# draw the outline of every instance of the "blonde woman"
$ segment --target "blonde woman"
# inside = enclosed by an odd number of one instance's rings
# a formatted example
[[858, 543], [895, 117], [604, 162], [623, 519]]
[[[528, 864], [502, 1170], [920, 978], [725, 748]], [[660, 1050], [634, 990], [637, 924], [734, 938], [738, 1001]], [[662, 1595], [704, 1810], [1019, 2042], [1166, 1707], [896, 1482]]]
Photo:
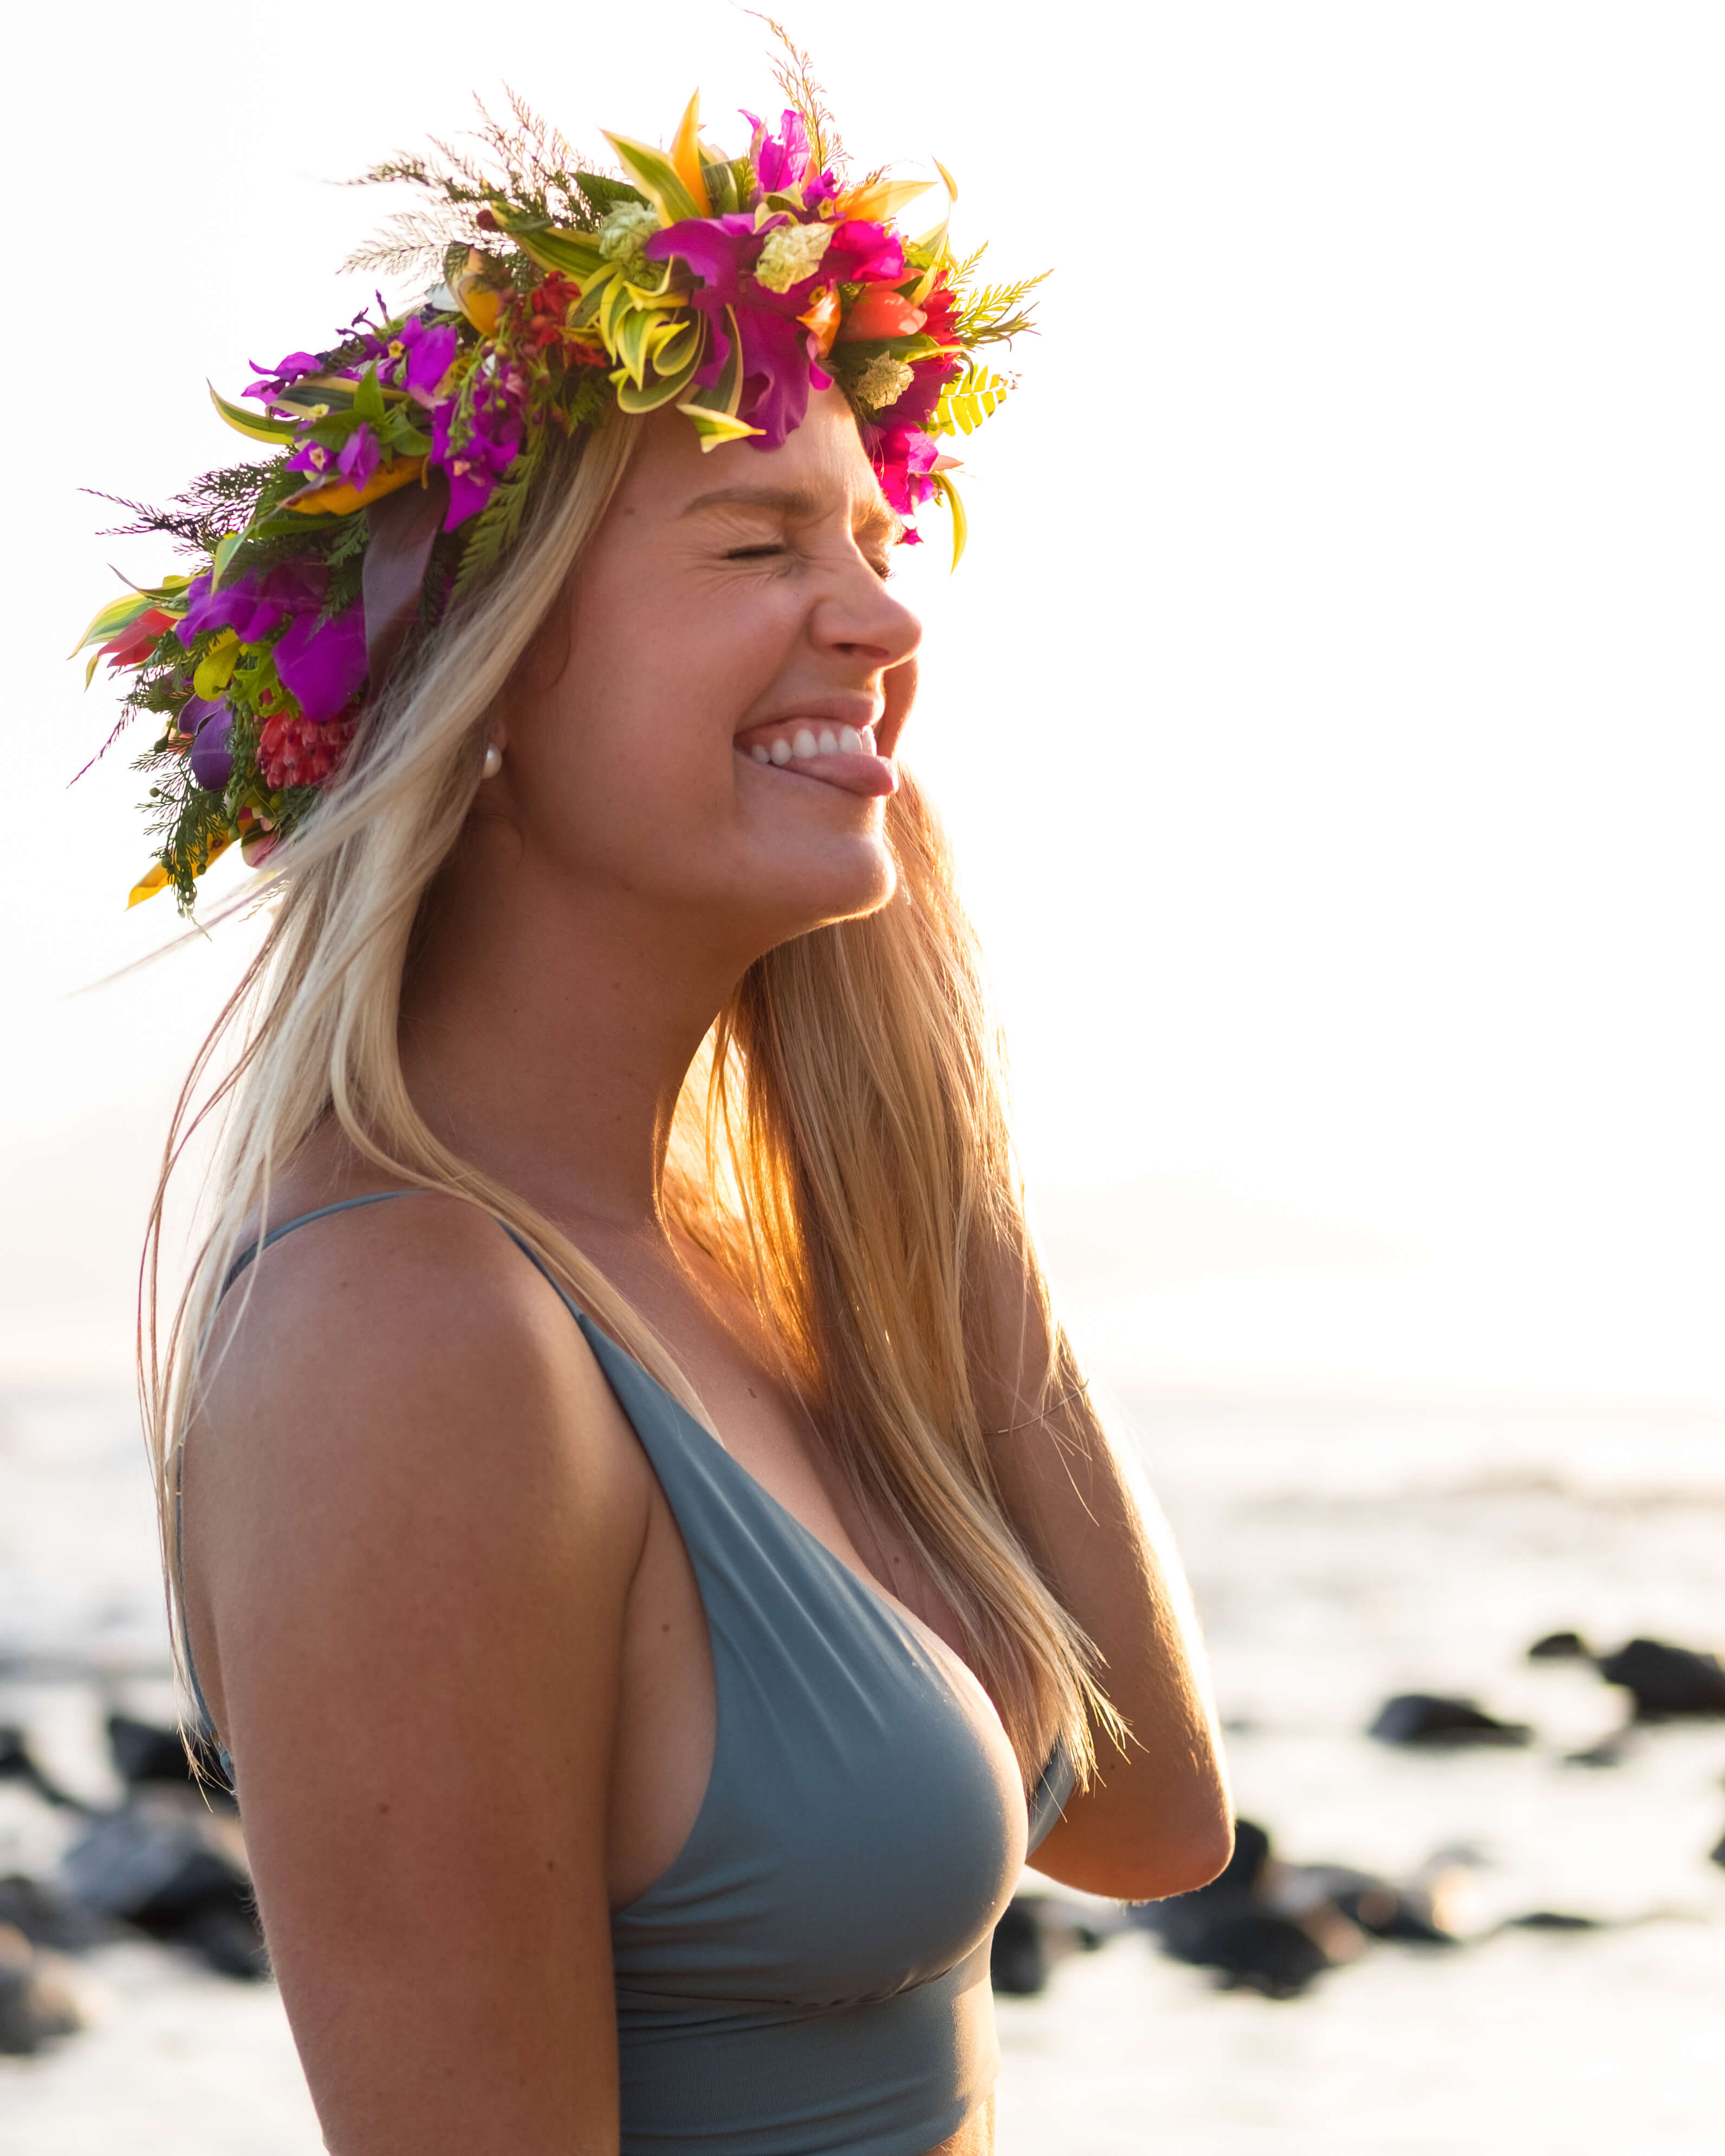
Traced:
[[[889, 583], [894, 547], [938, 483], [929, 431], [988, 326], [965, 311], [942, 233], [902, 242], [884, 202], [832, 172], [813, 100], [728, 165], [685, 124], [669, 153], [618, 143], [630, 182], [531, 223], [498, 182], [467, 270], [421, 309], [254, 387], [280, 432], [277, 480], [207, 543], [206, 575], [161, 592], [136, 700], [167, 714], [164, 773], [201, 761], [156, 880], [184, 882], [228, 833], [281, 839], [278, 911], [242, 1002], [250, 1029], [229, 1076], [216, 1218], [154, 1392], [168, 1537], [188, 1670], [234, 1773], [268, 1942], [326, 2139], [336, 2156], [982, 2156], [993, 2144], [988, 1940], [1024, 1861], [1097, 1894], [1149, 1899], [1198, 1886], [1225, 1861], [1229, 1808], [1183, 1595], [1058, 1328], [1022, 1216], [971, 942], [934, 817], [900, 762], [920, 631]], [[620, 259], [696, 354], [659, 407], [621, 311], [594, 326], [594, 292]], [[470, 562], [513, 468], [533, 478], [492, 558]], [[622, 387], [602, 416], [576, 400], [616, 354]], [[366, 549], [363, 591], [344, 612], [342, 531]], [[667, 381], [688, 353], [660, 337]]]

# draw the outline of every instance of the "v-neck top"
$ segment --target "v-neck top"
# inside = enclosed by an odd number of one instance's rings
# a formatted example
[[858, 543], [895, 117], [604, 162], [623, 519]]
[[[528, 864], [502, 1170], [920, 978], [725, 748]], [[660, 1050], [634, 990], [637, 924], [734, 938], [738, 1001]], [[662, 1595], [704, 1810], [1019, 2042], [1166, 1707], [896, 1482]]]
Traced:
[[[714, 1750], [706, 1794], [683, 1848], [653, 1885], [611, 1917], [624, 2156], [928, 2156], [986, 2097], [999, 2065], [988, 1979], [988, 1940], [1029, 1852], [1054, 1823], [1073, 1785], [1070, 1764], [1058, 1749], [1030, 1801], [966, 1707], [941, 1656], [898, 1607], [834, 1555], [637, 1362], [579, 1310], [525, 1243], [512, 1236], [567, 1306], [649, 1459], [688, 1551], [706, 1620], [716, 1697]], [[416, 1194], [393, 1190], [352, 1199], [283, 1223], [235, 1260], [223, 1291], [264, 1246], [328, 1213]]]

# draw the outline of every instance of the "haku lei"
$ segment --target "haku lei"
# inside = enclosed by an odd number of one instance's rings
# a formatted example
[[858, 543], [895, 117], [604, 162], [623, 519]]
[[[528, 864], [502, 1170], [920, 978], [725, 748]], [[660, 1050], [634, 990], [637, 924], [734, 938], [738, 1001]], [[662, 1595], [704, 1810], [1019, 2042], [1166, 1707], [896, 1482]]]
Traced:
[[805, 62], [778, 77], [793, 101], [775, 131], [752, 114], [747, 152], [729, 159], [701, 139], [693, 98], [667, 150], [608, 135], [622, 177], [580, 169], [562, 140], [516, 102], [512, 129], [487, 121], [485, 138], [506, 178], [451, 152], [440, 167], [412, 157], [375, 167], [367, 180], [414, 183], [433, 197], [434, 213], [408, 213], [350, 264], [399, 272], [429, 258], [442, 275], [417, 307], [362, 313], [328, 351], [290, 352], [245, 389], [255, 411], [210, 392], [223, 419], [271, 454], [204, 475], [167, 511], [141, 509], [131, 530], [170, 533], [198, 566], [99, 611], [75, 649], [131, 677], [114, 737], [141, 711], [157, 721], [161, 736], [143, 758], [157, 856], [129, 902], [170, 886], [189, 913], [199, 875], [233, 844], [259, 863], [300, 824], [341, 767], [358, 719], [404, 644], [497, 561], [518, 533], [535, 477], [553, 436], [670, 405], [689, 418], [706, 449], [738, 439], [776, 448], [803, 418], [811, 390], [840, 386], [886, 495], [912, 542], [917, 511], [937, 498], [951, 511], [956, 565], [966, 526], [942, 439], [973, 432], [1010, 387], [976, 354], [1027, 327], [1029, 280], [984, 286], [949, 248], [947, 220], [911, 239], [894, 221], [928, 186], [871, 174], [855, 184]]

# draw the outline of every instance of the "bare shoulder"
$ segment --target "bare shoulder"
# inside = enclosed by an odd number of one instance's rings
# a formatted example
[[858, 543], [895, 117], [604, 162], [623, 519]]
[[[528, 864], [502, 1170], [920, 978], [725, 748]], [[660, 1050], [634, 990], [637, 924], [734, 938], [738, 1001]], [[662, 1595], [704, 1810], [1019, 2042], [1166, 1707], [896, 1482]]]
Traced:
[[585, 1340], [560, 1296], [490, 1215], [455, 1199], [416, 1193], [311, 1219], [259, 1253], [229, 1290], [208, 1343], [199, 1411], [187, 1435], [185, 1569], [194, 1650], [219, 1722], [234, 1664], [285, 1620], [307, 1645], [328, 1613], [347, 1627], [402, 1629], [452, 1594], [506, 1635], [510, 1583], [578, 1576], [612, 1586], [619, 1608], [646, 1527], [649, 1486], [638, 1447]]
[[415, 1194], [311, 1220], [265, 1250], [230, 1291], [207, 1356], [208, 1385], [185, 1454], [187, 1609], [193, 1654], [234, 1764], [249, 1856], [272, 1961], [331, 2148], [572, 2148], [570, 2120], [591, 2122], [579, 2146], [615, 2148], [615, 2066], [605, 1851], [628, 1604], [649, 1516], [640, 1451], [561, 1298], [490, 1218], [457, 1200]]

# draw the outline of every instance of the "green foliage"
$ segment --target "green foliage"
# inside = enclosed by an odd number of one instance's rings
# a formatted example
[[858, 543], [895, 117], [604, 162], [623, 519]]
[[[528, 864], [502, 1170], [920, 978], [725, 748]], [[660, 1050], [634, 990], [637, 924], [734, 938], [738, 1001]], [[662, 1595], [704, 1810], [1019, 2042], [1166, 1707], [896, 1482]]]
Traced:
[[1029, 311], [1023, 304], [1027, 295], [1051, 274], [1045, 271], [1035, 276], [1003, 284], [987, 285], [974, 292], [961, 291], [962, 302], [956, 331], [957, 340], [968, 347], [1007, 341], [1032, 328]]
[[487, 234], [478, 217], [495, 199], [506, 200], [526, 225], [595, 230], [612, 203], [637, 198], [637, 191], [580, 161], [561, 133], [510, 89], [507, 119], [496, 119], [476, 97], [480, 125], [459, 141], [478, 145], [475, 151], [433, 137], [434, 157], [405, 153], [372, 167], [349, 184], [409, 186], [430, 199], [418, 207], [393, 213], [375, 239], [348, 256], [341, 268], [397, 276], [427, 272], [446, 279], [458, 274], [470, 247], [485, 250]]
[[518, 536], [547, 444], [547, 432], [542, 426], [531, 435], [472, 526], [451, 596], [459, 598], [490, 569]]

